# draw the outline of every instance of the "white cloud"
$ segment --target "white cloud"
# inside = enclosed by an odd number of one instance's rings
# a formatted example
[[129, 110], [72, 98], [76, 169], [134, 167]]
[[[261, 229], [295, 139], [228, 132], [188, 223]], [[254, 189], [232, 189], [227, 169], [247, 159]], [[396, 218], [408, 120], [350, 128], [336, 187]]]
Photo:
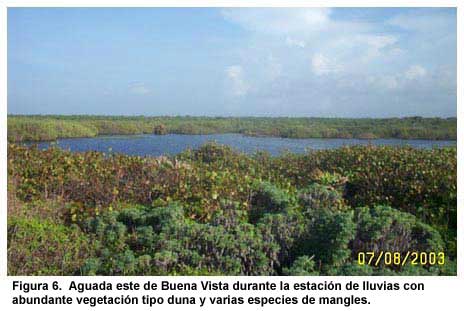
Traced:
[[337, 39], [327, 41], [331, 51], [336, 51], [340, 55], [344, 55], [345, 59], [342, 61], [355, 65], [352, 67], [356, 70], [359, 70], [359, 66], [358, 62], [365, 63], [390, 55], [395, 55], [391, 51], [399, 48], [396, 45], [398, 41], [397, 37], [393, 35], [379, 35], [375, 34], [353, 33], [355, 34], [341, 36]]
[[331, 59], [327, 57], [321, 53], [314, 54], [311, 60], [311, 64], [313, 73], [317, 75], [323, 75], [340, 72], [341, 70], [341, 66], [333, 59]]
[[[288, 111], [299, 113], [314, 113], [306, 110], [308, 100], [315, 97], [323, 101], [338, 103], [349, 103], [352, 107], [366, 103], [375, 107], [363, 113], [384, 113], [379, 111], [395, 111], [399, 114], [412, 112], [401, 106], [408, 103], [410, 110], [417, 105], [419, 115], [424, 108], [423, 99], [426, 93], [442, 98], [455, 96], [455, 77], [444, 79], [444, 73], [438, 73], [435, 67], [455, 68], [455, 22], [452, 14], [436, 10], [427, 11], [428, 17], [412, 21], [414, 14], [397, 14], [397, 19], [371, 18], [368, 12], [357, 18], [357, 13], [342, 9], [325, 10], [311, 9], [223, 9], [226, 19], [247, 30], [243, 45], [238, 45], [235, 51], [240, 63], [246, 70], [246, 80], [242, 69], [236, 70], [229, 75], [229, 88], [236, 94], [247, 94], [247, 103], [254, 99], [263, 108], [271, 101], [277, 105], [286, 105]], [[434, 35], [430, 35], [433, 25], [427, 25], [426, 20], [436, 21], [438, 28], [433, 30]], [[399, 105], [385, 107], [394, 97]], [[422, 10], [410, 9], [423, 14]], [[435, 100], [428, 96], [430, 103]], [[354, 113], [347, 108], [346, 113]], [[331, 113], [339, 114], [338, 110]]]
[[141, 95], [145, 95], [150, 93], [151, 91], [149, 88], [142, 83], [134, 83], [136, 84], [132, 84], [129, 88], [129, 91], [134, 94]]
[[270, 34], [306, 33], [309, 31], [316, 31], [324, 29], [329, 25], [330, 19], [329, 17], [331, 10], [327, 8], [300, 8], [296, 9], [288, 8], [247, 8], [245, 9], [228, 9], [222, 10], [222, 15], [228, 20], [242, 26], [243, 28], [257, 32]]
[[410, 89], [420, 84], [417, 83], [420, 78], [424, 78], [427, 74], [427, 72], [425, 68], [419, 65], [413, 65], [409, 67], [404, 71], [393, 74], [380, 74], [368, 76], [366, 79], [368, 85], [374, 89], [387, 90]]
[[405, 75], [406, 79], [411, 80], [415, 80], [424, 77], [427, 73], [426, 69], [423, 67], [419, 65], [412, 65], [406, 70]]
[[388, 51], [388, 55], [394, 56], [399, 57], [397, 56], [401, 56], [406, 52], [403, 49], [396, 47], [394, 48], [393, 48]]
[[244, 79], [244, 75], [242, 66], [238, 65], [234, 65], [227, 67], [225, 71], [228, 79], [230, 83], [231, 91], [232, 95], [237, 96], [242, 96], [246, 95], [249, 89], [249, 87], [247, 83], [246, 83]]
[[291, 47], [295, 47], [304, 48], [306, 45], [305, 41], [294, 39], [290, 37], [287, 37], [286, 40], [286, 44]]
[[[358, 19], [338, 19], [332, 16], [332, 10], [325, 8], [245, 8], [241, 9], [226, 9], [221, 11], [226, 19], [255, 34], [250, 45], [258, 48], [242, 53], [245, 63], [259, 50], [268, 51], [277, 55], [276, 49], [280, 49], [280, 54], [287, 54], [286, 58], [302, 56], [291, 52], [288, 48], [295, 48], [295, 53], [303, 49], [310, 54], [315, 54], [312, 60], [313, 72], [317, 75], [335, 74], [341, 72], [342, 66], [344, 72], [354, 72], [369, 70], [372, 61], [388, 61], [399, 55], [398, 39], [396, 35], [386, 33], [378, 30], [383, 26]], [[252, 72], [254, 67], [247, 64], [247, 68]], [[290, 70], [293, 66], [283, 66]], [[292, 59], [293, 62], [302, 60]]]
[[395, 36], [389, 35], [363, 35], [365, 36], [360, 36], [361, 39], [366, 41], [367, 44], [372, 47], [376, 49], [381, 49], [394, 44], [397, 42], [397, 38]]
[[367, 45], [366, 53], [364, 61], [369, 61], [376, 58], [380, 58], [385, 56], [389, 54], [391, 50], [396, 49], [391, 47], [399, 40], [395, 36], [389, 35], [368, 35], [363, 37], [363, 39]]

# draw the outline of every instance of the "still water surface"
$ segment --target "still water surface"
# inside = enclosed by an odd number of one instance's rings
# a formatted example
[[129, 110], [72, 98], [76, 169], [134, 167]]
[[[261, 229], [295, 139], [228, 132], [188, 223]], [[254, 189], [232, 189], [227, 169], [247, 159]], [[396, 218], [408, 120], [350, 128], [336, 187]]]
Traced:
[[228, 145], [236, 149], [250, 154], [258, 150], [263, 150], [267, 151], [273, 155], [277, 155], [286, 150], [296, 153], [302, 153], [309, 149], [329, 149], [336, 148], [348, 145], [365, 145], [369, 144], [380, 145], [409, 145], [416, 148], [427, 148], [449, 146], [456, 146], [456, 141], [411, 140], [391, 139], [359, 140], [361, 139], [318, 139], [314, 138], [304, 139], [295, 139], [272, 137], [251, 137], [238, 134], [187, 135], [170, 134], [168, 135], [139, 135], [117, 136], [102, 136], [91, 138], [83, 138], [59, 139], [56, 143], [44, 142], [38, 143], [39, 148], [48, 148], [51, 144], [55, 144], [61, 148], [79, 152], [92, 150], [103, 152], [107, 152], [110, 150], [115, 153], [122, 153], [130, 155], [148, 156], [171, 155], [177, 154], [188, 148], [197, 148], [207, 142], [214, 141], [220, 144]]

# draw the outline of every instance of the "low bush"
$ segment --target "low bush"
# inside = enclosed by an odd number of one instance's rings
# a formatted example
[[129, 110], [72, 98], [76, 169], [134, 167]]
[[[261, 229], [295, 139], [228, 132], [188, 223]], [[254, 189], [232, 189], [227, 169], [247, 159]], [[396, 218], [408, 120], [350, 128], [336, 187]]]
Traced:
[[372, 208], [365, 207], [357, 208], [355, 215], [357, 227], [356, 236], [352, 243], [351, 249], [354, 253], [363, 252], [379, 252], [383, 250], [387, 250], [404, 254], [408, 251], [431, 252], [440, 252], [444, 250], [444, 244], [438, 231], [420, 221], [414, 216], [410, 214], [396, 210], [388, 206], [376, 206]]
[[302, 256], [297, 258], [289, 268], [284, 268], [283, 271], [284, 275], [293, 276], [315, 276], [319, 275], [316, 265], [312, 257], [304, 256]]
[[289, 208], [295, 202], [292, 202], [292, 197], [288, 193], [272, 184], [268, 182], [261, 182], [253, 187], [251, 196], [250, 219], [250, 223], [255, 223], [266, 213], [277, 213], [282, 212]]
[[72, 275], [80, 273], [79, 269], [88, 256], [90, 256], [93, 248], [92, 244], [87, 236], [76, 226], [67, 226], [55, 223], [36, 217], [31, 218], [17, 217], [9, 217], [8, 222], [8, 275]]
[[114, 212], [104, 216], [95, 217], [86, 224], [86, 230], [94, 235], [99, 244], [100, 251], [95, 258], [89, 260], [83, 268], [87, 273], [96, 274], [124, 275], [131, 274], [177, 274], [189, 271], [193, 274], [196, 269], [212, 274], [218, 271], [228, 275], [268, 275], [273, 273], [273, 265], [277, 258], [278, 246], [271, 242], [267, 242], [263, 236], [252, 224], [240, 223], [236, 226], [221, 225], [220, 215], [212, 224], [201, 224], [185, 218], [183, 208], [177, 204], [171, 204], [164, 207], [146, 207], [140, 206], [127, 209], [121, 212]]
[[[230, 148], [211, 143], [195, 150], [189, 150], [176, 157], [146, 158], [94, 152], [73, 153], [55, 148], [44, 149], [8, 144], [9, 274], [67, 274], [72, 273], [122, 275], [199, 275], [270, 275], [319, 273], [323, 275], [356, 274], [452, 274], [456, 269], [456, 149], [419, 150], [406, 147], [348, 147], [335, 150], [313, 151], [303, 155], [290, 154], [274, 157], [262, 152], [251, 156], [239, 153]], [[358, 251], [444, 251], [447, 256], [445, 265], [417, 267], [359, 267], [355, 265]], [[86, 261], [58, 263], [58, 258], [77, 253]], [[47, 245], [55, 245], [56, 254], [46, 249]], [[48, 232], [52, 232], [61, 242], [56, 242]], [[52, 262], [49, 268], [43, 257]], [[82, 241], [70, 246], [72, 240]]]

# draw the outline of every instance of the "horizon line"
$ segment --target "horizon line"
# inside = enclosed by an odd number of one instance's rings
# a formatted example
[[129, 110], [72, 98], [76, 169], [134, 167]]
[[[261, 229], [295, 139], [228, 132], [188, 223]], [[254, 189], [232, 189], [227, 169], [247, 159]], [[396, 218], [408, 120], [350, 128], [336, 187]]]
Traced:
[[381, 117], [354, 117], [332, 116], [269, 116], [247, 115], [240, 116], [212, 115], [187, 115], [189, 114], [181, 115], [150, 115], [136, 114], [132, 115], [126, 114], [122, 115], [88, 114], [11, 114], [7, 113], [7, 117], [75, 117], [79, 116], [86, 117], [111, 117], [132, 118], [136, 117], [155, 118], [165, 117], [166, 118], [227, 118], [231, 119], [238, 118], [265, 118], [274, 119], [281, 118], [304, 119], [404, 119], [411, 118], [434, 119], [457, 119], [457, 116], [432, 116], [410, 115], [401, 116]]

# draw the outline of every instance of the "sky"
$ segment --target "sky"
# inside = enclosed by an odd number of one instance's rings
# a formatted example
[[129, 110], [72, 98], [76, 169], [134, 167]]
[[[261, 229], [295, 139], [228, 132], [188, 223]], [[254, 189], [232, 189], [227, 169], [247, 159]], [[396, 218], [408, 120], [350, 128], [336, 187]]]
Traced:
[[456, 117], [456, 9], [450, 8], [160, 8], [8, 8], [8, 114], [172, 115], [241, 116], [372, 117], [402, 117], [407, 116]]

